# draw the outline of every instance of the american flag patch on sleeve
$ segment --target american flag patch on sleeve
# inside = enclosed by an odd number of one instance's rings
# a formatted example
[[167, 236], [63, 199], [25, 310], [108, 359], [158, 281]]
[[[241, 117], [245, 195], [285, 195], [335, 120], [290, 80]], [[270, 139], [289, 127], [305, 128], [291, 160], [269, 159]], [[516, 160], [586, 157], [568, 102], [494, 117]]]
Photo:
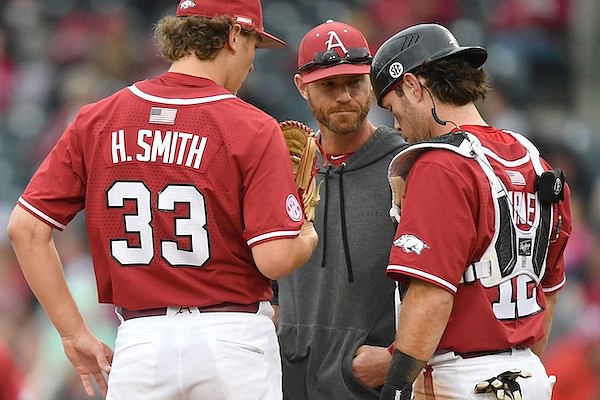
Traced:
[[166, 124], [173, 125], [176, 117], [177, 109], [157, 107], [152, 107], [150, 113], [149, 119], [149, 123], [160, 124]]

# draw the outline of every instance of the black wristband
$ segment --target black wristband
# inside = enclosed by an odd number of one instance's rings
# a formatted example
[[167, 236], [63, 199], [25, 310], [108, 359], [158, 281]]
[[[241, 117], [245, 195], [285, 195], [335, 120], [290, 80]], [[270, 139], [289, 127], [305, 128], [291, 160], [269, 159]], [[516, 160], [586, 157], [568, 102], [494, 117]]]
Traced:
[[380, 400], [411, 400], [412, 396], [412, 388], [411, 384], [407, 384], [402, 387], [395, 387], [386, 383], [382, 388], [380, 395]]
[[391, 362], [385, 381], [386, 385], [391, 385], [400, 388], [413, 383], [416, 378], [425, 366], [427, 362], [419, 360], [400, 351], [395, 348]]

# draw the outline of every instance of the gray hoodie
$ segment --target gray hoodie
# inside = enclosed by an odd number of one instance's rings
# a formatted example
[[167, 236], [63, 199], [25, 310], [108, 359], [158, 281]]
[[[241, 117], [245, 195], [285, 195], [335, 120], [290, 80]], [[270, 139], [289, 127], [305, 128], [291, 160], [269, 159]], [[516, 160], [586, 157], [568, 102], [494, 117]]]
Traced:
[[387, 178], [387, 169], [392, 157], [408, 145], [392, 128], [379, 127], [369, 141], [343, 164], [338, 167], [331, 165], [323, 167], [323, 159], [320, 155], [317, 182], [323, 181], [320, 190], [321, 199], [316, 211], [315, 228], [319, 235], [319, 244], [307, 264], [287, 277], [278, 281], [278, 300], [280, 307], [279, 336], [282, 356], [284, 399], [292, 400], [379, 399], [379, 392], [359, 383], [353, 373], [351, 363], [356, 350], [362, 343], [387, 347], [394, 341], [395, 332], [394, 281], [384, 275], [396, 227], [389, 215], [391, 194]]

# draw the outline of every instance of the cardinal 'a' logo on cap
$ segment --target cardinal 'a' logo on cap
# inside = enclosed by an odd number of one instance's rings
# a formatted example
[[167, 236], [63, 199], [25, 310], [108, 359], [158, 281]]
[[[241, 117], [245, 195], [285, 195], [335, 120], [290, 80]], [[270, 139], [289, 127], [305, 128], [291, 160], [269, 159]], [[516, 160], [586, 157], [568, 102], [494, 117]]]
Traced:
[[338, 47], [342, 50], [342, 54], [344, 54], [348, 53], [347, 49], [335, 31], [329, 31], [328, 34], [329, 35], [328, 39], [325, 43], [327, 46], [327, 50], [330, 50], [336, 47]]

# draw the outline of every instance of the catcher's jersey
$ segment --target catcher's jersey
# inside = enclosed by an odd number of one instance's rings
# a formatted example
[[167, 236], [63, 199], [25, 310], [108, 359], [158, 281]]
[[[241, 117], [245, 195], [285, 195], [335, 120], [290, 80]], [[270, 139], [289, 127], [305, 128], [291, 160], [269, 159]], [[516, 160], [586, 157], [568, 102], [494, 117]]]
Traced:
[[257, 270], [251, 254], [251, 246], [265, 240], [296, 237], [304, 220], [291, 170], [287, 148], [277, 122], [273, 118], [238, 98], [210, 80], [176, 73], [166, 73], [154, 79], [140, 82], [96, 103], [84, 106], [35, 174], [19, 200], [21, 206], [59, 231], [81, 210], [85, 208], [89, 242], [97, 280], [99, 300], [132, 309], [178, 305], [201, 306], [227, 302], [244, 304], [272, 298], [270, 281]]
[[[529, 275], [519, 275], [490, 288], [484, 287], [479, 280], [467, 284], [462, 280], [466, 267], [481, 258], [494, 236], [496, 219], [489, 181], [480, 165], [474, 159], [465, 157], [448, 150], [433, 149], [423, 153], [415, 162], [407, 177], [405, 195], [402, 201], [402, 212], [386, 274], [402, 282], [410, 277], [429, 281], [455, 294], [454, 305], [448, 324], [438, 347], [439, 351], [467, 352], [504, 349], [519, 346], [531, 346], [543, 336], [545, 294], [559, 289], [565, 284], [564, 265], [562, 256], [571, 228], [569, 193], [567, 187], [564, 201], [555, 206], [554, 216], [545, 274], [538, 286]], [[527, 232], [541, 211], [536, 205], [535, 196], [536, 175], [531, 162], [522, 163], [528, 157], [525, 148], [510, 135], [492, 127], [464, 126], [465, 130], [475, 135], [486, 149], [486, 153], [495, 173], [507, 188], [510, 211], [521, 229]]]

